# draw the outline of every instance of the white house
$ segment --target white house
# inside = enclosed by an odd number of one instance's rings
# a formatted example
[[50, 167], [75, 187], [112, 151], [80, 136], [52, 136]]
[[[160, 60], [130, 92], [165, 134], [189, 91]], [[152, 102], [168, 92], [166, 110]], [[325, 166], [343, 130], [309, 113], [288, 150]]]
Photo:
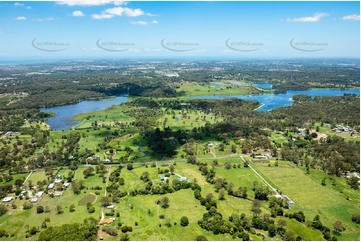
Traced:
[[4, 202], [9, 202], [13, 200], [15, 198], [13, 197], [6, 197], [1, 201]]
[[38, 198], [37, 197], [33, 197], [31, 200], [32, 203], [36, 203], [38, 200]]
[[55, 183], [51, 183], [50, 185], [49, 183], [48, 189], [53, 189], [55, 185]]

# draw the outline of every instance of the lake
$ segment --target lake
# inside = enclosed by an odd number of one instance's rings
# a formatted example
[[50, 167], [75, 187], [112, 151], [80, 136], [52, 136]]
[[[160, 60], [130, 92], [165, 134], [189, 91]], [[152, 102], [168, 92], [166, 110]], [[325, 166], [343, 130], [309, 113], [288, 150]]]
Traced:
[[45, 122], [50, 125], [51, 129], [56, 130], [65, 130], [69, 129], [73, 127], [79, 123], [79, 121], [74, 121], [72, 118], [76, 115], [81, 113], [101, 110], [110, 107], [111, 105], [123, 103], [127, 101], [127, 96], [118, 96], [120, 97], [109, 98], [100, 100], [92, 101], [82, 101], [78, 103], [69, 105], [59, 106], [48, 108], [41, 108], [40, 111], [45, 112], [52, 112], [56, 114], [56, 116], [50, 118]]
[[272, 89], [273, 87], [273, 85], [272, 84], [264, 83], [256, 83], [256, 85], [255, 83], [256, 87], [264, 89]]
[[[121, 96], [117, 97], [95, 101], [84, 101], [74, 104], [40, 109], [40, 111], [47, 112], [52, 112], [56, 114], [56, 116], [49, 118], [47, 122], [53, 130], [66, 130], [72, 128], [80, 122], [72, 120], [76, 114], [87, 112], [96, 111], [108, 108], [112, 105], [127, 102], [127, 96]], [[198, 96], [192, 98], [214, 99], [235, 98], [247, 100], [255, 100], [263, 104], [258, 109], [258, 111], [268, 111], [278, 107], [293, 105], [292, 98], [294, 95], [303, 94], [311, 96], [342, 96], [344, 93], [360, 95], [360, 90], [346, 90], [324, 89], [313, 89], [311, 90], [293, 91], [291, 90], [286, 93], [274, 94], [251, 95], [245, 96], [224, 96], [220, 95], [210, 96]]]
[[258, 111], [269, 111], [275, 108], [285, 106], [289, 106], [293, 104], [292, 97], [296, 95], [302, 94], [312, 96], [342, 96], [344, 93], [360, 95], [360, 90], [355, 89], [349, 90], [325, 89], [313, 89], [309, 90], [299, 90], [301, 91], [291, 90], [287, 91], [287, 93], [271, 94], [254, 95], [240, 96], [217, 95], [211, 96], [197, 96], [192, 98], [207, 99], [214, 99], [235, 98], [247, 100], [255, 100], [261, 103], [261, 105], [258, 109]]

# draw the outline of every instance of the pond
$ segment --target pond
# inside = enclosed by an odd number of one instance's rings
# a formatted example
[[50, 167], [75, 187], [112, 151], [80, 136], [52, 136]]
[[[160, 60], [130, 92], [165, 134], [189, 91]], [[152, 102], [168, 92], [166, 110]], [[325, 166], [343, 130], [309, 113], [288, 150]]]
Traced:
[[301, 91], [290, 90], [285, 93], [273, 94], [252, 95], [242, 96], [228, 96], [224, 95], [204, 96], [197, 96], [192, 98], [207, 99], [214, 99], [235, 98], [247, 100], [255, 100], [261, 103], [261, 106], [257, 109], [260, 111], [269, 111], [275, 108], [285, 106], [293, 105], [292, 96], [302, 94], [312, 96], [342, 96], [344, 93], [360, 95], [360, 90], [356, 89], [347, 90], [327, 89], [312, 89], [310, 90], [299, 90]]
[[110, 107], [111, 105], [123, 103], [127, 101], [127, 96], [119, 96], [117, 97], [104, 99], [100, 100], [92, 101], [82, 101], [78, 103], [69, 105], [59, 106], [48, 108], [41, 108], [40, 111], [45, 112], [52, 112], [56, 114], [56, 116], [50, 118], [45, 122], [50, 125], [51, 129], [56, 130], [65, 130], [69, 129], [73, 127], [79, 123], [79, 121], [74, 121], [73, 118], [76, 115], [81, 113], [101, 110]]

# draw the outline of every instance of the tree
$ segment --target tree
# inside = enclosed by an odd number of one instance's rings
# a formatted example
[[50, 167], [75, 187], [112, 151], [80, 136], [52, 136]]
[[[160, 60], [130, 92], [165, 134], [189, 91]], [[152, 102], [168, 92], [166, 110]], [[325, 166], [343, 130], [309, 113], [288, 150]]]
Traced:
[[292, 231], [286, 231], [283, 237], [284, 240], [287, 241], [295, 241], [295, 233]]
[[224, 200], [225, 198], [226, 190], [223, 188], [222, 187], [219, 191], [219, 200]]
[[169, 206], [169, 198], [165, 196], [166, 197], [161, 198], [158, 202], [158, 204], [160, 204], [162, 208], [168, 208]]
[[277, 232], [276, 227], [276, 226], [272, 224], [268, 226], [268, 234], [270, 237], [274, 237], [276, 234], [276, 230]]
[[312, 223], [312, 227], [313, 227], [319, 230], [322, 230], [323, 226], [321, 220], [320, 222], [320, 218], [319, 215], [316, 215], [313, 220]]
[[86, 178], [92, 175], [93, 175], [94, 169], [94, 168], [90, 166], [91, 167], [89, 167], [83, 171], [84, 178]]
[[32, 226], [29, 230], [29, 234], [31, 235], [35, 235], [37, 232], [37, 228], [34, 226]]
[[26, 201], [25, 203], [24, 201], [23, 208], [25, 210], [27, 210], [32, 208], [33, 206], [34, 205], [30, 202]]
[[40, 205], [39, 207], [38, 205], [36, 211], [37, 209], [37, 213], [44, 213], [44, 207]]
[[251, 211], [253, 212], [254, 216], [254, 217], [258, 217], [258, 216], [261, 212], [260, 206], [261, 208], [261, 202], [259, 200], [255, 199], [254, 198], [252, 205]]
[[112, 200], [108, 197], [102, 197], [101, 202], [103, 207], [106, 207], [110, 205], [111, 201]]
[[337, 234], [341, 233], [345, 229], [341, 221], [335, 221], [335, 223], [333, 225], [334, 230]]
[[358, 184], [359, 179], [356, 177], [351, 177], [348, 181], [348, 185], [349, 183], [350, 187], [356, 190], [359, 189], [359, 182]]
[[209, 202], [208, 203], [212, 201], [213, 199], [214, 201], [214, 197], [213, 193], [208, 193], [206, 196], [205, 200], [207, 201], [205, 202]]
[[237, 149], [236, 145], [232, 145], [231, 148], [232, 153], [237, 153]]
[[63, 209], [61, 205], [57, 205], [55, 211], [57, 212], [55, 213], [59, 215], [63, 213]]
[[5, 215], [8, 210], [6, 206], [2, 204], [0, 204], [0, 216], [4, 215], [4, 213]]
[[149, 181], [149, 173], [147, 172], [143, 172], [140, 178], [142, 181], [147, 182]]
[[174, 165], [171, 165], [170, 168], [170, 172], [173, 174], [175, 170]]
[[188, 226], [189, 222], [188, 218], [186, 216], [182, 216], [180, 222], [181, 226], [185, 227]]
[[356, 214], [352, 214], [352, 221], [358, 224], [360, 223], [360, 214], [358, 213], [354, 213]]
[[71, 204], [69, 208], [69, 212], [74, 212], [75, 210], [75, 205], [73, 204]]
[[127, 164], [127, 170], [132, 170], [133, 169], [133, 165], [131, 164]]
[[196, 237], [195, 240], [196, 241], [208, 241], [208, 240], [204, 235], [200, 235]]
[[282, 228], [286, 226], [287, 226], [287, 221], [282, 219], [280, 219], [279, 221], [278, 219], [277, 225]]

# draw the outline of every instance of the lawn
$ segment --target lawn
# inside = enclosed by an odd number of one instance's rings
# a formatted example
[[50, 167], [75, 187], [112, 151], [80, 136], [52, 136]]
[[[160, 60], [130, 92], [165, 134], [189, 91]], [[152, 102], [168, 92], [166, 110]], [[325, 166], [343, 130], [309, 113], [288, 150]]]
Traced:
[[180, 86], [177, 90], [177, 92], [181, 93], [185, 96], [197, 96], [220, 95], [244, 95], [260, 93], [260, 90], [250, 85], [246, 86], [237, 85], [233, 83], [228, 81], [229, 82], [216, 82], [200, 84], [193, 82], [180, 82]]
[[262, 176], [272, 181], [273, 184], [292, 200], [296, 203], [291, 208], [290, 212], [302, 210], [305, 214], [307, 220], [312, 220], [319, 213], [322, 223], [330, 228], [333, 228], [332, 224], [337, 220], [340, 220], [347, 229], [343, 232], [344, 237], [340, 237], [341, 239], [345, 237], [353, 240], [359, 240], [359, 227], [352, 223], [351, 216], [354, 213], [359, 213], [359, 205], [357, 206], [353, 203], [345, 199], [345, 197], [338, 192], [327, 186], [323, 186], [308, 176], [300, 169], [291, 165], [287, 162], [281, 162], [278, 167], [273, 166], [269, 167], [266, 163], [254, 163], [251, 165], [260, 172]]
[[131, 117], [124, 113], [125, 108], [124, 105], [112, 105], [111, 107], [104, 110], [97, 111], [93, 112], [82, 113], [75, 116], [73, 120], [80, 121], [82, 122], [73, 128], [78, 129], [89, 128], [93, 126], [96, 121], [98, 125], [106, 125], [110, 126], [119, 127], [124, 124], [125, 125], [135, 120]]
[[[200, 202], [194, 198], [193, 192], [191, 189], [181, 190], [171, 194], [161, 195], [153, 195], [130, 197], [124, 197], [119, 204], [115, 206], [121, 211], [120, 220], [123, 224], [128, 225], [133, 227], [133, 231], [130, 235], [130, 240], [193, 240], [199, 235], [204, 235], [210, 240], [232, 240], [231, 235], [215, 235], [200, 228], [197, 224], [197, 222], [207, 210], [204, 207], [200, 205]], [[165, 209], [156, 204], [156, 200], [157, 200], [165, 196], [169, 197], [170, 203], [169, 208]], [[189, 225], [183, 228], [180, 224], [180, 218], [183, 216], [187, 216], [189, 220]], [[160, 219], [158, 215], [164, 215], [165, 219]], [[164, 223], [169, 222], [172, 226], [168, 227]], [[135, 226], [135, 222], [138, 222], [138, 226]], [[173, 225], [176, 221], [177, 225]], [[128, 205], [131, 204], [132, 208]]]

